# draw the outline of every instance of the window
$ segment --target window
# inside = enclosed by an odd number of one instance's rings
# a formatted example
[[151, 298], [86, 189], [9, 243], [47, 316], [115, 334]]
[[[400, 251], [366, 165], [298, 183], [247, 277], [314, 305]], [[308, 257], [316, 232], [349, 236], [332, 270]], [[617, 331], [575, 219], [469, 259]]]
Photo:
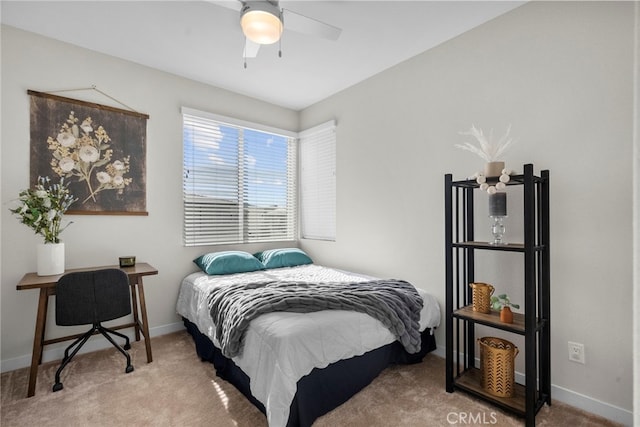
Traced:
[[336, 146], [335, 121], [330, 121], [300, 133], [300, 158], [301, 216], [301, 230], [303, 238], [323, 240], [335, 240], [336, 236]]
[[183, 170], [184, 242], [186, 246], [283, 241], [296, 240], [296, 141], [294, 133], [266, 127], [191, 109], [183, 108]]

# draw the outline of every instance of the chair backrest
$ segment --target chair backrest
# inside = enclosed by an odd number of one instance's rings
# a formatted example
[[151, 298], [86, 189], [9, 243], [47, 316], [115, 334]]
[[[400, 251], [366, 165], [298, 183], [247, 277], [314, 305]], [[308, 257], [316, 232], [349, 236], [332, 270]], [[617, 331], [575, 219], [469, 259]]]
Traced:
[[56, 324], [63, 326], [90, 324], [95, 324], [125, 316], [131, 313], [130, 288], [127, 274], [118, 269], [103, 269], [91, 271], [68, 273], [60, 278], [56, 285]]

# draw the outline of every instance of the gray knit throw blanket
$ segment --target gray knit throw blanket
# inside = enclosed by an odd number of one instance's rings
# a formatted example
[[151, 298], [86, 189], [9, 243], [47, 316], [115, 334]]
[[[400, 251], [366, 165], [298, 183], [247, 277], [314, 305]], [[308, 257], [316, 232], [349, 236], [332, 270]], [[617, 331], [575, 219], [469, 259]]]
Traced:
[[415, 288], [407, 282], [399, 280], [376, 280], [351, 283], [328, 283], [268, 282], [245, 284], [233, 284], [214, 288], [209, 297], [210, 312], [216, 326], [216, 333], [223, 354], [229, 358], [241, 354], [244, 335], [251, 321], [262, 314], [282, 311], [304, 313], [325, 310], [350, 310], [367, 314], [378, 320], [396, 336], [409, 354], [419, 352], [421, 345], [421, 338], [419, 328], [420, 313], [423, 306], [423, 300]]

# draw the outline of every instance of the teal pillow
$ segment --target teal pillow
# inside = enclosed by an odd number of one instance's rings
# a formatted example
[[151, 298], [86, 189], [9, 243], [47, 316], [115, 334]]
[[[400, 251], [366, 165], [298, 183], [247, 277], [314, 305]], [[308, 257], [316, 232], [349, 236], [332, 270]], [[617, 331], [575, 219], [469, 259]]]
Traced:
[[255, 257], [247, 252], [239, 251], [223, 251], [219, 252], [214, 252], [205, 254], [193, 260], [196, 265], [205, 272], [210, 275], [221, 275], [255, 271], [264, 269], [263, 264]]
[[254, 257], [261, 261], [265, 268], [269, 269], [273, 268], [290, 267], [301, 265], [312, 264], [313, 262], [311, 258], [303, 251], [297, 248], [285, 248], [281, 249], [276, 249], [268, 250], [254, 254]]

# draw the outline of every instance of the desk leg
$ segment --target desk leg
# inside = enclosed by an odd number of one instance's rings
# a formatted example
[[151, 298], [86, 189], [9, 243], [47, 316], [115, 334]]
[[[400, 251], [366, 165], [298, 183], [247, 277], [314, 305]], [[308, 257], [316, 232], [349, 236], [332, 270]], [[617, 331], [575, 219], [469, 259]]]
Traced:
[[40, 292], [35, 329], [34, 340], [31, 364], [29, 377], [28, 392], [27, 397], [31, 397], [35, 395], [35, 389], [38, 371], [38, 367], [42, 358], [44, 334], [48, 301], [48, 294], [47, 289], [41, 287]]
[[44, 346], [46, 330], [46, 320], [48, 309], [49, 298], [52, 294], [50, 288], [46, 288], [46, 296], [43, 303], [43, 308], [40, 308], [40, 301], [39, 304], [39, 311], [42, 310], [43, 314], [41, 337], [40, 342], [42, 343], [41, 347], [40, 356], [38, 362], [39, 365], [42, 364], [42, 357]]
[[147, 362], [150, 363], [152, 362], [152, 355], [150, 338], [148, 326], [148, 321], [146, 309], [146, 305], [143, 286], [142, 277], [139, 277], [138, 282], [138, 290], [140, 302], [140, 307], [142, 319], [142, 324], [143, 334], [145, 338], [145, 343], [147, 358]]
[[130, 285], [131, 289], [131, 293], [133, 314], [133, 320], [136, 325], [134, 328], [135, 336], [135, 340], [138, 341], [140, 340], [140, 329], [138, 325], [140, 324], [139, 319], [138, 305], [136, 288], [142, 281], [141, 277], [137, 276], [137, 277], [130, 278], [131, 282]]

